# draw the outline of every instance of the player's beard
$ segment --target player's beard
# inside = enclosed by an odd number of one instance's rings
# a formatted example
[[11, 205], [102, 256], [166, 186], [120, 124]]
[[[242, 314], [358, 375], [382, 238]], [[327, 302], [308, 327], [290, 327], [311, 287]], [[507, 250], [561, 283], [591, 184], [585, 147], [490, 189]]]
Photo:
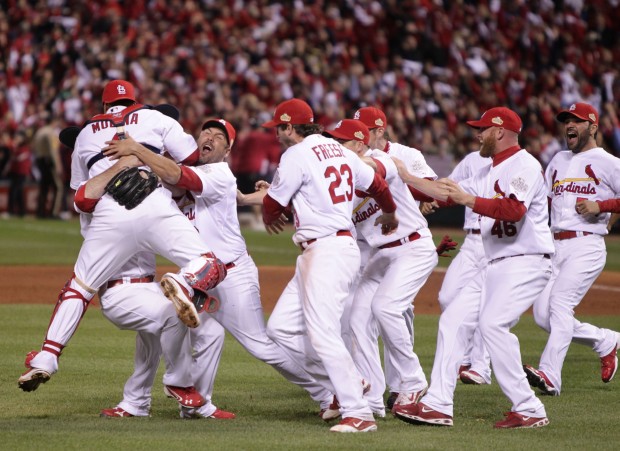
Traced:
[[567, 146], [572, 152], [576, 154], [582, 152], [588, 144], [590, 136], [590, 124], [586, 129], [581, 132], [577, 129], [577, 138], [569, 139], [567, 136]]
[[494, 155], [496, 144], [495, 133], [490, 133], [484, 138], [481, 144], [480, 151], [480, 156], [486, 158], [491, 157]]

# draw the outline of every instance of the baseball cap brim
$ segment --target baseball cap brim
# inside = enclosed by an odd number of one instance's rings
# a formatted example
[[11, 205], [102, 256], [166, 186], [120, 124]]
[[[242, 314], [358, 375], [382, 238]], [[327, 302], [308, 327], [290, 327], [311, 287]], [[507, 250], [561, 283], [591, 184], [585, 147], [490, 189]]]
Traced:
[[261, 125], [264, 128], [272, 128], [277, 126], [281, 124], [283, 122], [278, 122], [274, 120], [271, 120], [266, 122]]
[[590, 118], [575, 113], [570, 111], [562, 111], [556, 115], [556, 120], [560, 122], [564, 122], [568, 117], [575, 117], [583, 121], [594, 122], [589, 119]]
[[234, 139], [231, 143], [231, 138], [227, 129], [226, 126], [219, 121], [217, 120], [207, 120], [202, 126], [201, 130], [205, 130], [205, 129], [214, 127], [219, 129], [223, 131], [227, 139], [229, 146], [230, 144], [231, 147], [234, 142]]

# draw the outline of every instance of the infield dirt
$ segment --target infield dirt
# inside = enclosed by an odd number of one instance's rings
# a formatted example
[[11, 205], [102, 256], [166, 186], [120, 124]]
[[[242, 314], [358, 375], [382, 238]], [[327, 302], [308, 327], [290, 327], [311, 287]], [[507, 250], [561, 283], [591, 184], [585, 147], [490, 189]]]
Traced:
[[[5, 266], [0, 268], [0, 304], [17, 304], [21, 303], [44, 304], [54, 304], [60, 290], [72, 273], [72, 266]], [[597, 280], [576, 310], [577, 314], [608, 315], [620, 315], [620, 303], [618, 299], [620, 292], [620, 273], [604, 272]], [[284, 287], [293, 276], [294, 268], [265, 266], [259, 268], [262, 302], [265, 312], [270, 313]], [[444, 275], [442, 271], [435, 271], [415, 299], [415, 314], [439, 314], [437, 295]], [[158, 271], [158, 277], [166, 272], [175, 271], [175, 267], [161, 267]], [[96, 300], [92, 305], [99, 305]]]

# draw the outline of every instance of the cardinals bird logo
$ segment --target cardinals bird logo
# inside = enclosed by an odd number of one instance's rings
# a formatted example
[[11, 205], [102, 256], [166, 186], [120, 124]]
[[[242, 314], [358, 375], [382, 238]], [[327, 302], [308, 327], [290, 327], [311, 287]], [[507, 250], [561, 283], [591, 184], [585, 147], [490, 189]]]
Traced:
[[595, 184], [598, 185], [600, 184], [600, 181], [596, 176], [590, 164], [588, 164], [585, 168], [585, 173], [594, 180]]
[[[506, 196], [505, 192], [500, 188], [499, 184], [499, 180], [496, 180], [494, 186], [494, 188], [495, 192], [505, 198]], [[495, 197], [497, 197], [496, 195]]]

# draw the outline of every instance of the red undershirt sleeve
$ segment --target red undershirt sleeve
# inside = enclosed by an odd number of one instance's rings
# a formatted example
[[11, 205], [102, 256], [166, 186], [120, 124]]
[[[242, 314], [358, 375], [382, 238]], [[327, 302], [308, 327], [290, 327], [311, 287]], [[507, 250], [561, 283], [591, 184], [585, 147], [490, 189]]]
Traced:
[[396, 209], [396, 205], [393, 199], [392, 195], [384, 178], [383, 178], [377, 173], [375, 173], [373, 181], [369, 188], [366, 190], [371, 197], [376, 201], [381, 209], [386, 213], [393, 213]]
[[376, 165], [377, 167], [376, 171], [381, 177], [385, 179], [387, 172], [385, 167], [382, 162], [374, 158], [371, 158]]
[[595, 201], [599, 204], [600, 212], [619, 213], [620, 213], [620, 199], [607, 199], [609, 200]]
[[78, 189], [75, 194], [74, 201], [75, 205], [81, 212], [88, 213], [92, 213], [100, 199], [101, 198], [94, 199], [90, 199], [85, 197], [85, 190], [86, 184], [82, 184]]
[[521, 220], [528, 210], [523, 203], [514, 198], [488, 199], [486, 198], [476, 197], [473, 209], [474, 212], [482, 215], [496, 219], [513, 222], [517, 222]]
[[264, 224], [268, 225], [280, 217], [285, 211], [286, 207], [281, 205], [267, 194], [263, 199], [263, 220]]
[[203, 188], [202, 180], [200, 178], [194, 171], [189, 168], [184, 166], [180, 166], [181, 170], [181, 175], [178, 182], [174, 185], [180, 188], [190, 191], [198, 192], [202, 192]]
[[180, 163], [188, 166], [192, 166], [196, 164], [199, 158], [200, 154], [200, 153], [199, 149], [197, 149], [185, 159]]

